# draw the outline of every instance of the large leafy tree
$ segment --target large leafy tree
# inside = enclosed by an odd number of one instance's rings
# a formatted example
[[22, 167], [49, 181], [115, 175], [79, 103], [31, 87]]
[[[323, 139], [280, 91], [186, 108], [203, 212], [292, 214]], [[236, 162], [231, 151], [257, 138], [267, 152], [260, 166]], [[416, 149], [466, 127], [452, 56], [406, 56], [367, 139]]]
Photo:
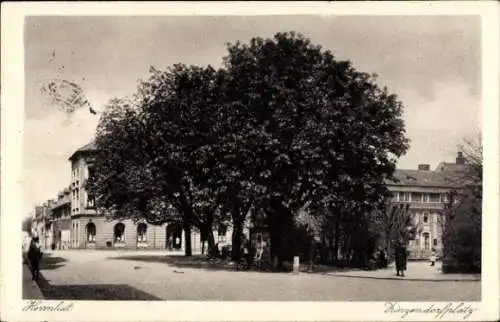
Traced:
[[216, 214], [220, 213], [221, 195], [224, 190], [223, 186], [216, 185], [214, 178], [217, 171], [213, 148], [217, 142], [218, 129], [216, 105], [221, 96], [217, 95], [223, 74], [211, 68], [188, 67], [180, 64], [163, 71], [152, 68], [149, 79], [140, 84], [133, 101], [112, 100], [101, 118], [97, 131], [96, 140], [97, 151], [95, 165], [97, 176], [89, 181], [88, 187], [96, 197], [96, 205], [112, 218], [129, 218], [138, 219], [145, 218], [149, 222], [159, 224], [178, 219], [182, 220], [185, 233], [186, 255], [191, 255], [191, 230], [193, 225], [208, 237], [210, 247], [214, 244], [212, 229]]
[[349, 61], [337, 61], [332, 53], [312, 44], [309, 39], [294, 33], [277, 33], [273, 39], [253, 38], [249, 44], [228, 44], [229, 55], [225, 58], [225, 65], [228, 71], [226, 97], [238, 111], [238, 117], [246, 120], [246, 126], [241, 126], [235, 137], [239, 140], [234, 155], [235, 160], [242, 154], [246, 157], [239, 161], [260, 194], [259, 202], [266, 210], [267, 222], [271, 232], [272, 252], [279, 261], [287, 256], [284, 242], [287, 226], [293, 222], [292, 218], [307, 204], [312, 208], [329, 197], [329, 206], [335, 210], [346, 209], [345, 213], [356, 214], [351, 220], [356, 226], [362, 218], [360, 214], [377, 203], [383, 202], [383, 179], [392, 175], [397, 158], [406, 151], [408, 142], [404, 135], [404, 124], [401, 118], [402, 106], [395, 96], [378, 87], [371, 76], [357, 71]]
[[219, 123], [219, 112], [223, 97], [221, 93], [225, 72], [209, 66], [205, 68], [178, 64], [163, 72], [152, 68], [150, 78], [139, 86], [137, 98], [140, 109], [140, 123], [143, 124], [145, 145], [144, 150], [149, 152], [150, 161], [149, 165], [154, 169], [154, 181], [164, 199], [176, 209], [182, 218], [186, 238], [186, 254], [190, 256], [190, 234], [192, 226], [197, 227], [208, 240], [210, 248], [214, 246], [213, 229], [217, 214], [221, 214], [221, 207], [226, 189], [217, 178], [221, 171], [217, 162], [220, 136], [224, 134]]
[[263, 214], [271, 234], [271, 249], [279, 262], [292, 254], [286, 246], [287, 234], [294, 226], [294, 217], [306, 207], [315, 215], [315, 208], [326, 208], [344, 221], [344, 231], [351, 236], [360, 227], [367, 226], [367, 212], [384, 201], [386, 192], [383, 182], [394, 171], [396, 159], [407, 150], [407, 142], [401, 117], [402, 107], [395, 97], [376, 85], [374, 77], [357, 71], [349, 61], [337, 61], [331, 53], [323, 50], [302, 36], [291, 33], [277, 33], [273, 39], [254, 38], [247, 44], [229, 44], [223, 69], [175, 65], [165, 71], [151, 70], [150, 78], [140, 84], [133, 107], [115, 103], [101, 121], [96, 140], [98, 147], [104, 149], [98, 156], [99, 178], [94, 186], [99, 203], [116, 216], [122, 215], [145, 217], [154, 222], [166, 221], [170, 204], [182, 219], [186, 236], [186, 254], [190, 254], [190, 232], [193, 225], [211, 240], [213, 224], [230, 212], [233, 222], [233, 257], [237, 257], [238, 243], [244, 218], [250, 209]]
[[96, 149], [93, 161], [94, 175], [90, 177], [86, 185], [89, 193], [95, 196], [97, 209], [111, 218], [116, 219], [132, 218], [136, 220], [146, 218], [150, 223], [160, 224], [165, 222], [165, 218], [160, 216], [156, 217], [149, 216], [158, 205], [154, 205], [153, 201], [157, 195], [155, 189], [152, 168], [148, 166], [148, 155], [144, 153], [142, 138], [143, 137], [142, 128], [139, 122], [137, 110], [130, 101], [119, 99], [113, 99], [108, 104], [98, 124], [95, 141]]

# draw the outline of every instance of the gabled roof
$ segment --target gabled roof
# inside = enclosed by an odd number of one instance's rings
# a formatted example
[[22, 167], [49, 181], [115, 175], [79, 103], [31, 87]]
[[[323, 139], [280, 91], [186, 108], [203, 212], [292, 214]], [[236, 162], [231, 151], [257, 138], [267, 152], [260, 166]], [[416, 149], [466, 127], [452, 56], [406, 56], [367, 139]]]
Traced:
[[83, 146], [74, 152], [69, 158], [70, 162], [71, 161], [77, 157], [78, 155], [83, 154], [89, 153], [93, 152], [97, 150], [96, 145], [94, 141], [91, 142]]
[[454, 180], [455, 174], [448, 172], [429, 171], [421, 170], [416, 170], [396, 169], [393, 175], [395, 180], [386, 180], [386, 184], [392, 186], [411, 186], [434, 187], [452, 187], [456, 186], [456, 180]]

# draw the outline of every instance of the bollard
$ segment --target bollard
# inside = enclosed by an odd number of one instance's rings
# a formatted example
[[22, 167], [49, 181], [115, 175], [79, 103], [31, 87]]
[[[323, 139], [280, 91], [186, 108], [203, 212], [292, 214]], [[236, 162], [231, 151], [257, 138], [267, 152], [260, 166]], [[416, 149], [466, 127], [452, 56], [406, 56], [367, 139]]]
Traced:
[[295, 256], [293, 259], [293, 273], [295, 274], [299, 274], [300, 270], [300, 261], [299, 256]]

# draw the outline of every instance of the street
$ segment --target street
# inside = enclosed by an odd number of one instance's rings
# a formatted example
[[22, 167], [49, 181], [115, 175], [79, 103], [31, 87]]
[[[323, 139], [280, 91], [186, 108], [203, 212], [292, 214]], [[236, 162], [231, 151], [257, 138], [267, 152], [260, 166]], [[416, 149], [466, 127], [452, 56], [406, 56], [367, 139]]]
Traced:
[[61, 251], [46, 255], [42, 264], [42, 279], [39, 284], [45, 299], [102, 300], [172, 300], [277, 301], [471, 301], [480, 300], [481, 281], [422, 281], [379, 279], [339, 276], [317, 273], [311, 274], [303, 273], [296, 275], [285, 273], [242, 272], [226, 270], [180, 267], [164, 262], [165, 253], [155, 252], [139, 252], [83, 251]]

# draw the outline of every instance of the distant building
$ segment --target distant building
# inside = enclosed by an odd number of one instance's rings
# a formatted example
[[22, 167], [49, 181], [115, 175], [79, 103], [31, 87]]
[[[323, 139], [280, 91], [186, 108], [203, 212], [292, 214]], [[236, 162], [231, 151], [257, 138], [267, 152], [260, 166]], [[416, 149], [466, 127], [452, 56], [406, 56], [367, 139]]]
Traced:
[[[72, 171], [70, 189], [71, 201], [70, 205], [71, 213], [70, 240], [71, 248], [115, 248], [169, 249], [183, 251], [185, 247], [185, 235], [180, 222], [160, 225], [152, 225], [143, 220], [135, 223], [131, 220], [117, 220], [109, 221], [102, 215], [97, 213], [93, 196], [89, 195], [85, 188], [85, 184], [88, 178], [93, 175], [93, 165], [96, 148], [94, 143], [89, 143], [72, 154], [69, 159]], [[201, 252], [202, 246], [200, 233], [194, 230], [191, 234], [192, 253]], [[214, 229], [215, 243], [225, 244], [227, 236], [231, 237], [230, 229]]]
[[53, 237], [52, 244], [53, 242], [56, 249], [65, 249], [69, 248], [71, 241], [71, 197], [70, 188], [65, 188], [64, 190], [59, 192], [57, 199], [54, 203], [52, 207], [52, 212], [51, 221], [52, 225]]
[[32, 236], [38, 236], [41, 247], [46, 249], [50, 248], [52, 237], [52, 232], [50, 219], [51, 217], [51, 209], [53, 204], [53, 200], [49, 200], [40, 206], [35, 207], [35, 212], [32, 223]]
[[454, 188], [456, 189], [460, 188], [460, 173], [465, 170], [465, 159], [460, 151], [456, 159], [456, 163], [449, 163], [443, 162], [438, 165], [435, 170], [430, 170], [430, 165], [424, 164], [418, 166], [418, 170], [406, 170], [400, 169], [396, 170], [394, 176], [396, 180], [386, 182], [387, 186], [393, 195], [392, 201], [396, 203], [408, 203], [410, 206], [410, 211], [414, 217], [414, 221], [418, 228], [416, 238], [410, 241], [409, 248], [410, 258], [417, 259], [421, 259], [428, 258], [433, 247], [439, 254], [442, 250], [442, 225], [444, 224], [442, 215], [449, 191]]

